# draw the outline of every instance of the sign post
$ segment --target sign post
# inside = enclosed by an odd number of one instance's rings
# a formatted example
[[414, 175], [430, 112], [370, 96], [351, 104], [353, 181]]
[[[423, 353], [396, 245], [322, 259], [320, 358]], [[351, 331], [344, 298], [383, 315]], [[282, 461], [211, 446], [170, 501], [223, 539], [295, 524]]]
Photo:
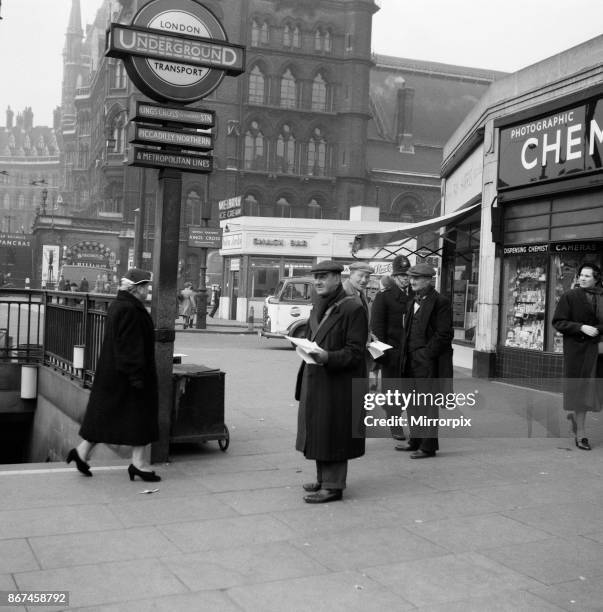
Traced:
[[[171, 413], [173, 407], [172, 378], [175, 333], [178, 256], [182, 188], [181, 172], [209, 174], [213, 169], [213, 159], [207, 152], [213, 148], [213, 134], [206, 132], [216, 124], [213, 111], [186, 108], [182, 106], [201, 99], [218, 87], [225, 75], [237, 75], [244, 72], [246, 48], [228, 42], [223, 26], [214, 14], [196, 0], [152, 0], [138, 10], [130, 25], [112, 23], [107, 33], [106, 55], [122, 59], [129, 77], [142, 93], [160, 104], [137, 101], [133, 115], [137, 123], [129, 160], [129, 164], [143, 168], [159, 168], [159, 196], [156, 211], [153, 274], [152, 312], [155, 322], [155, 350], [159, 387], [159, 439], [152, 447], [151, 460], [155, 462], [168, 460]], [[135, 252], [140, 253], [142, 240], [140, 235]], [[203, 268], [201, 290], [205, 290], [205, 272]], [[207, 218], [203, 217], [202, 225], [207, 225]], [[170, 102], [177, 106], [164, 106]], [[141, 258], [135, 255], [138, 265]], [[138, 218], [143, 218], [142, 208]], [[206, 209], [208, 191], [206, 186]]]

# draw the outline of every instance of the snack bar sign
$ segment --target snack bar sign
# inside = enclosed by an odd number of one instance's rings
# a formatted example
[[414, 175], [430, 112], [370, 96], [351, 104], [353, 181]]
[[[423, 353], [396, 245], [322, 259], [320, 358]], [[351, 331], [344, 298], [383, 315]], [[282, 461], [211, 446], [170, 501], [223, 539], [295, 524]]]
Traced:
[[228, 42], [223, 26], [211, 11], [194, 0], [152, 0], [136, 13], [130, 26], [112, 23], [107, 34], [106, 56], [123, 58], [128, 75], [141, 92], [159, 102], [173, 101], [186, 104], [204, 98], [219, 85], [225, 74], [235, 76], [245, 71], [245, 48]]

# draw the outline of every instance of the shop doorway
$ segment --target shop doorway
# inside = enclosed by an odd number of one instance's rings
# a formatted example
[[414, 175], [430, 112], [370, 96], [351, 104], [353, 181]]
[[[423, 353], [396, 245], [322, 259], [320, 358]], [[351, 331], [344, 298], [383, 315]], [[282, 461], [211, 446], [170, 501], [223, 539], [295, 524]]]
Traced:
[[230, 313], [229, 320], [236, 320], [237, 312], [237, 307], [239, 287], [239, 271], [230, 271], [230, 290], [229, 294], [230, 300]]

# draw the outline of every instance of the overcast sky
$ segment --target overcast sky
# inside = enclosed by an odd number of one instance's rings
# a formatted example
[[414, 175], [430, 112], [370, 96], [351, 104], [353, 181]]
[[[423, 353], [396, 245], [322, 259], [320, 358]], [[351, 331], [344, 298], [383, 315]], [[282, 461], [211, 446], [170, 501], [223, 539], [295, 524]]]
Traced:
[[[603, 0], [439, 0], [378, 0], [381, 6], [373, 20], [373, 51], [382, 54], [512, 72], [603, 33]], [[60, 102], [64, 37], [72, 0], [2, 0], [0, 28], [0, 61], [2, 79], [0, 83], [0, 125], [5, 125], [5, 111], [8, 105], [17, 113], [27, 106], [33, 107], [35, 125], [51, 125], [52, 111]], [[81, 0], [83, 23], [91, 22], [102, 0]]]

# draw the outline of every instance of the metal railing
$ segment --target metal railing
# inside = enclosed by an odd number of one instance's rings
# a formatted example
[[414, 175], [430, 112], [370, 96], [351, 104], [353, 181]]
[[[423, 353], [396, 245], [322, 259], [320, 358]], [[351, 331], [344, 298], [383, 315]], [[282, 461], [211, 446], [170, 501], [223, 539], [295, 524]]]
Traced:
[[[84, 386], [91, 386], [101, 348], [107, 311], [115, 296], [72, 292], [0, 289], [0, 362], [41, 363], [62, 371], [81, 381]], [[83, 364], [74, 364], [74, 347], [83, 347]]]

